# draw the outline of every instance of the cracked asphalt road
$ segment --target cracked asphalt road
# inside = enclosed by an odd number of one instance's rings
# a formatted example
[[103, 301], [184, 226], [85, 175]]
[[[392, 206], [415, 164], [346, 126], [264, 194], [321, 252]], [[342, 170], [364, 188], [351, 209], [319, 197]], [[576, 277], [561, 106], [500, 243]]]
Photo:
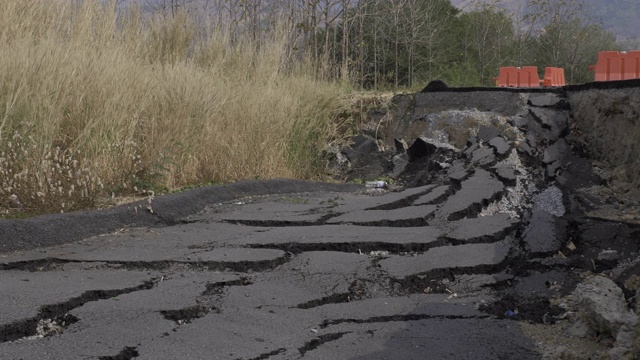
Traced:
[[[287, 180], [253, 181], [196, 189], [101, 211], [51, 215], [22, 220], [0, 220], [0, 359], [14, 359], [499, 359], [582, 358], [628, 350], [635, 330], [627, 330], [613, 340], [614, 328], [580, 326], [582, 305], [575, 302], [577, 285], [586, 279], [607, 279], [618, 292], [623, 316], [637, 299], [633, 284], [640, 268], [639, 226], [585, 215], [608, 201], [591, 195], [591, 190], [602, 185], [571, 136], [568, 105], [563, 94], [487, 92], [423, 93], [398, 98], [400, 115], [389, 125], [401, 139], [441, 118], [451, 127], [471, 117], [478, 120], [478, 129], [460, 149], [421, 134], [408, 149], [373, 153], [357, 150], [378, 148], [377, 139], [362, 137], [347, 154], [350, 177], [375, 178], [392, 168], [401, 187], [387, 191], [351, 184], [332, 184]], [[628, 316], [629, 328], [637, 320]], [[612, 291], [593, 287], [595, 292]]]
[[[492, 174], [479, 170], [445, 196], [442, 188], [431, 185], [380, 194], [352, 186], [339, 191], [313, 191], [242, 198], [211, 204], [195, 215], [184, 217], [171, 226], [130, 227], [60, 245], [6, 253], [0, 257], [1, 280], [0, 351], [3, 359], [229, 359], [430, 358], [453, 359], [503, 358], [538, 359], [533, 342], [521, 333], [517, 322], [497, 318], [479, 309], [481, 305], [493, 300], [494, 293], [485, 287], [500, 281], [515, 243], [510, 234], [516, 221], [503, 213], [481, 218], [447, 221], [466, 211], [471, 216], [481, 199], [455, 196], [473, 184], [474, 188], [486, 186], [486, 195], [500, 190]], [[444, 285], [442, 278], [456, 280]]]

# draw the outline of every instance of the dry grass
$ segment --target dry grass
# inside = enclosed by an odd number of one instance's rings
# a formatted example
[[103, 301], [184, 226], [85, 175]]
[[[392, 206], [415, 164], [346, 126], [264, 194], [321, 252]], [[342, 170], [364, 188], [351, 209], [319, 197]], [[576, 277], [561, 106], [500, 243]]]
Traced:
[[0, 213], [15, 208], [37, 213], [83, 208], [92, 205], [99, 196], [134, 192], [146, 189], [173, 189], [188, 185], [252, 178], [313, 178], [318, 175], [320, 150], [337, 129], [332, 119], [338, 110], [343, 89], [336, 85], [318, 81], [304, 62], [296, 66], [291, 65], [286, 32], [277, 30], [258, 44], [240, 39], [231, 40], [222, 30], [200, 28], [184, 13], [172, 18], [143, 16], [136, 8], [123, 13], [112, 3], [88, 0], [78, 6], [67, 0], [3, 0], [0, 21], [0, 138]]

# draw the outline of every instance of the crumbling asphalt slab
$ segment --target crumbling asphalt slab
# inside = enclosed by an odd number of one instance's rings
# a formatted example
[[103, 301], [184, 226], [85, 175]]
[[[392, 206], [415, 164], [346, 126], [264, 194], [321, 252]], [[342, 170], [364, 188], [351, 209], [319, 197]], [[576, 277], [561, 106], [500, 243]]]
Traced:
[[80, 240], [92, 236], [112, 232], [125, 227], [164, 226], [176, 225], [189, 215], [193, 215], [211, 205], [243, 197], [248, 194], [252, 196], [261, 196], [277, 194], [291, 194], [316, 191], [332, 191], [343, 192], [354, 191], [363, 187], [352, 184], [342, 184], [311, 182], [283, 179], [263, 181], [241, 181], [227, 185], [205, 187], [155, 198], [99, 211], [85, 211], [66, 214], [53, 214], [21, 220], [0, 219], [0, 251], [9, 252], [37, 247], [54, 246], [62, 243]]
[[[131, 344], [142, 343], [157, 338], [162, 338], [179, 327], [181, 323], [187, 323], [194, 318], [216, 312], [216, 308], [203, 295], [212, 284], [238, 281], [239, 277], [227, 274], [183, 274], [174, 278], [169, 275], [163, 275], [150, 281], [149, 285], [89, 298], [82, 302], [71, 302], [66, 310], [67, 318], [73, 318], [75, 322], [57, 327], [54, 332], [33, 337], [24, 337], [13, 341], [1, 343], [4, 358], [54, 358], [67, 359], [86, 358], [89, 353], [95, 355], [109, 355]], [[118, 280], [119, 277], [108, 274], [113, 277], [112, 281]], [[62, 321], [57, 322], [62, 325]]]
[[[456, 258], [455, 246], [448, 245], [444, 231], [432, 226], [381, 226], [390, 221], [410, 221], [421, 208], [437, 209], [440, 205], [412, 205], [413, 201], [435, 188], [431, 186], [417, 190], [380, 195], [356, 191], [340, 201], [356, 215], [369, 211], [377, 214], [371, 225], [333, 224], [304, 225], [279, 221], [279, 212], [269, 218], [261, 208], [281, 209], [291, 198], [276, 197], [246, 198], [231, 201], [219, 208], [231, 209], [233, 217], [256, 221], [260, 226], [227, 221], [224, 211], [206, 212], [173, 226], [120, 229], [116, 232], [53, 247], [3, 254], [0, 271], [18, 273], [26, 277], [52, 279], [37, 283], [42, 287], [52, 286], [59, 294], [54, 298], [39, 290], [45, 297], [31, 300], [30, 312], [9, 310], [13, 315], [4, 324], [32, 318], [40, 308], [65, 303], [52, 321], [54, 329], [40, 336], [23, 336], [5, 325], [5, 331], [12, 339], [0, 344], [0, 350], [8, 358], [34, 357], [63, 358], [102, 357], [137, 354], [136, 358], [206, 358], [212, 354], [222, 358], [316, 358], [327, 352], [343, 332], [364, 342], [376, 332], [376, 342], [392, 341], [394, 332], [420, 325], [458, 322], [465, 329], [474, 326], [480, 327], [490, 316], [477, 310], [480, 300], [451, 298], [438, 292], [412, 295], [417, 288], [406, 288], [387, 268], [385, 261], [417, 259], [411, 253], [438, 254], [437, 259]], [[85, 273], [104, 272], [86, 286], [88, 290], [79, 294], [74, 277], [91, 276]], [[333, 192], [305, 194], [313, 207], [336, 196]], [[438, 262], [433, 268], [464, 266], [467, 272], [474, 272], [473, 265]], [[346, 352], [354, 357], [367, 354], [372, 349], [361, 348]], [[468, 230], [478, 236], [497, 233], [481, 230]], [[325, 212], [336, 219], [350, 212]], [[434, 345], [449, 346], [438, 337], [433, 337]], [[365, 202], [365, 209], [383, 206], [390, 210], [360, 210]], [[475, 258], [479, 252], [475, 249], [463, 256]], [[126, 275], [135, 275], [135, 281], [125, 282]], [[92, 295], [79, 301], [73, 301], [87, 292]], [[72, 281], [59, 282], [72, 273]], [[385, 198], [371, 203], [367, 198]], [[18, 286], [29, 282], [14, 280]], [[248, 203], [246, 215], [241, 211]], [[526, 351], [535, 351], [525, 344]], [[119, 292], [109, 292], [115, 286]]]
[[[95, 359], [197, 359], [440, 358], [465, 359], [589, 357], [633, 355], [637, 321], [633, 306], [640, 283], [635, 272], [638, 266], [637, 226], [582, 216], [581, 187], [593, 184], [591, 171], [587, 161], [577, 162], [566, 116], [567, 106], [561, 94], [509, 92], [423, 93], [406, 102], [402, 121], [429, 121], [435, 110], [438, 119], [479, 116], [481, 120], [464, 147], [451, 146], [441, 131], [435, 139], [428, 133], [416, 134], [418, 143], [435, 145], [410, 157], [404, 145], [388, 152], [364, 136], [357, 144], [357, 163], [366, 166], [367, 151], [375, 163], [398, 156], [412, 161], [395, 170], [398, 182], [379, 188], [282, 180], [247, 182], [194, 190], [107, 210], [0, 222], [2, 253], [0, 257], [0, 287], [11, 293], [0, 300], [5, 311], [0, 320], [2, 358]], [[594, 345], [589, 347], [552, 348], [530, 329], [535, 324], [557, 338], [571, 337], [573, 343]], [[413, 126], [406, 123], [391, 124], [399, 133]], [[563, 323], [573, 330], [556, 330]], [[601, 352], [586, 354], [587, 348]]]
[[486, 242], [494, 239], [503, 237], [518, 224], [518, 220], [512, 218], [509, 214], [500, 213], [493, 215], [474, 218], [470, 218], [448, 223], [452, 230], [445, 235], [451, 240], [462, 242]]
[[[337, 339], [308, 353], [308, 358], [393, 359], [433, 358], [444, 359], [498, 359], [502, 358], [539, 359], [540, 355], [532, 350], [532, 342], [521, 336], [514, 322], [483, 319], [448, 319], [428, 319], [416, 321], [387, 323], [382, 326], [372, 326], [368, 328], [349, 331], [348, 328], [335, 334], [344, 334]], [[447, 346], [434, 346], [430, 344], [447, 344]], [[353, 343], [358, 343], [359, 347], [354, 347]]]
[[392, 226], [400, 224], [400, 226], [407, 226], [412, 223], [415, 226], [424, 225], [428, 217], [433, 214], [437, 207], [430, 205], [423, 205], [421, 206], [413, 206], [390, 210], [368, 210], [356, 211], [345, 214], [329, 219], [326, 223], [333, 224], [348, 223], [364, 225], [379, 224], [383, 224], [388, 226]]
[[490, 202], [501, 197], [505, 187], [503, 183], [497, 179], [490, 173], [482, 169], [478, 169], [469, 179], [462, 181], [460, 190], [448, 198], [446, 202], [440, 207], [436, 213], [436, 218], [445, 218], [449, 220], [455, 220], [460, 219], [478, 212]]
[[154, 275], [147, 272], [108, 270], [78, 270], [66, 272], [64, 276], [59, 276], [63, 269], [56, 273], [18, 270], [3, 271], [2, 282], [3, 295], [0, 299], [0, 307], [12, 310], [0, 312], [0, 324], [7, 324], [16, 322], [22, 319], [38, 317], [40, 308], [43, 304], [43, 298], [50, 304], [62, 303], [70, 298], [80, 297], [84, 293], [99, 288], [106, 291], [116, 290], [135, 287], [145, 282], [153, 279]]
[[505, 261], [512, 245], [505, 241], [495, 243], [487, 244], [472, 244], [440, 247], [431, 249], [423, 254], [414, 256], [410, 258], [402, 258], [398, 256], [390, 257], [381, 261], [380, 266], [391, 276], [398, 278], [403, 278], [413, 275], [422, 275], [432, 273], [445, 273], [454, 269], [462, 273], [467, 271], [472, 272], [474, 268], [486, 269], [495, 268]]

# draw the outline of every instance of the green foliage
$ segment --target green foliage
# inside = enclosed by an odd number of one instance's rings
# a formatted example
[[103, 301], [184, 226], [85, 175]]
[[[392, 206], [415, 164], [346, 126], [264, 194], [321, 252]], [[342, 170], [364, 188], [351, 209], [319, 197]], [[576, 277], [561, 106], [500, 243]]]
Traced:
[[462, 14], [459, 18], [459, 36], [457, 42], [463, 63], [470, 65], [472, 71], [467, 73], [471, 78], [479, 79], [478, 83], [484, 86], [489, 86], [493, 84], [493, 78], [496, 74], [496, 69], [502, 66], [509, 66], [513, 64], [512, 53], [512, 47], [514, 39], [513, 23], [504, 10], [492, 6], [484, 5], [470, 12]]
[[339, 48], [325, 48], [321, 50], [349, 56], [346, 62], [342, 56], [335, 56], [335, 61], [348, 65], [352, 83], [358, 87], [379, 89], [420, 88], [430, 81], [439, 78], [454, 86], [492, 86], [499, 67], [536, 65], [540, 68], [555, 66], [565, 68], [567, 80], [574, 83], [590, 81], [592, 76], [587, 67], [595, 62], [599, 51], [621, 49], [614, 36], [598, 23], [583, 0], [527, 0], [525, 8], [502, 8], [497, 1], [471, 1], [463, 13], [453, 6], [449, 0], [364, 1], [353, 1], [347, 17], [349, 33], [342, 33], [343, 24], [337, 23], [335, 28], [323, 29], [322, 36], [333, 35]]
[[441, 70], [437, 78], [444, 80], [449, 86], [458, 87], [466, 87], [483, 86], [480, 74], [476, 71], [475, 64], [470, 60], [466, 60], [461, 62], [454, 62]]
[[590, 81], [594, 76], [588, 72], [588, 65], [596, 63], [598, 51], [609, 50], [619, 50], [620, 48], [612, 34], [604, 29], [601, 24], [597, 23], [592, 20], [583, 0], [529, 0], [531, 7], [531, 17], [537, 36], [532, 39], [531, 48], [535, 51], [531, 62], [539, 67], [553, 66], [564, 68], [566, 78], [568, 83], [578, 83]]
[[361, 28], [353, 28], [353, 33], [349, 34], [349, 38], [362, 38], [358, 48], [354, 49], [353, 54], [363, 60], [363, 86], [378, 88], [392, 87], [397, 88], [401, 86], [411, 87], [415, 83], [422, 83], [434, 78], [444, 64], [453, 61], [451, 48], [450, 35], [453, 31], [456, 23], [455, 17], [460, 11], [452, 6], [449, 0], [434, 0], [430, 1], [410, 0], [405, 2], [365, 2], [360, 12], [369, 15]]

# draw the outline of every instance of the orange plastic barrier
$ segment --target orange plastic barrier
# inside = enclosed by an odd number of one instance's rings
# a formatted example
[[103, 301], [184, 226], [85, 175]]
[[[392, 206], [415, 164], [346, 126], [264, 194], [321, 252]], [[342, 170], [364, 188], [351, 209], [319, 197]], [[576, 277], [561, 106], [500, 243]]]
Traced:
[[566, 85], [564, 69], [555, 67], [545, 67], [545, 74], [543, 78], [542, 83], [544, 87], [549, 87], [564, 86]]
[[533, 66], [525, 66], [523, 67], [500, 67], [499, 72], [499, 76], [493, 79], [496, 81], [496, 86], [501, 87], [540, 87], [540, 79], [537, 71], [537, 67]]
[[598, 53], [598, 60], [596, 65], [589, 66], [589, 71], [595, 71], [595, 81], [610, 81], [634, 79], [640, 79], [640, 51], [619, 52], [615, 51], [603, 51]]

